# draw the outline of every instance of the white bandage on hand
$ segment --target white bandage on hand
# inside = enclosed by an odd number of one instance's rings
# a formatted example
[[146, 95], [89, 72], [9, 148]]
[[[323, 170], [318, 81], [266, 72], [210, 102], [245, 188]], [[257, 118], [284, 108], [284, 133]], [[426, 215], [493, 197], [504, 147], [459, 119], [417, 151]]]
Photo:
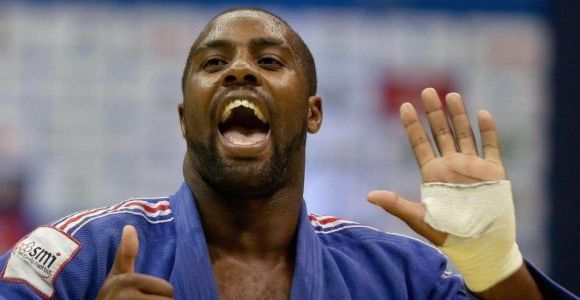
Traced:
[[515, 240], [515, 215], [510, 182], [506, 180], [467, 184], [453, 184], [436, 182], [423, 184], [421, 188], [421, 197], [426, 209], [425, 221], [435, 229], [449, 234], [444, 244], [438, 248], [446, 254], [464, 277], [467, 287], [474, 292], [483, 291], [491, 287], [515, 272], [523, 264], [523, 259]]

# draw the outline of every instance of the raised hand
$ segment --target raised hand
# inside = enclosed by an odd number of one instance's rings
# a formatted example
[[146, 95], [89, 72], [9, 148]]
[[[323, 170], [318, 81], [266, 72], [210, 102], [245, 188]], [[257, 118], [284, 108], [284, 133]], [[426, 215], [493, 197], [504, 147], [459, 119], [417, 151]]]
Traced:
[[[421, 94], [422, 102], [424, 106], [439, 155], [434, 150], [433, 144], [422, 127], [417, 112], [411, 103], [404, 103], [400, 109], [400, 117], [407, 133], [409, 142], [416, 158], [423, 183], [434, 182], [457, 183], [471, 183], [506, 179], [506, 172], [501, 159], [499, 143], [494, 120], [490, 113], [484, 110], [479, 111], [478, 118], [482, 143], [483, 155], [479, 156], [474, 134], [464, 105], [460, 95], [456, 93], [449, 93], [446, 97], [446, 101], [448, 113], [444, 111], [443, 106], [434, 88], [426, 88]], [[429, 240], [436, 245], [442, 245], [447, 237], [446, 233], [435, 230], [424, 221], [425, 207], [420, 203], [409, 201], [392, 192], [384, 190], [375, 190], [368, 194], [368, 201], [380, 206], [388, 212], [396, 216], [405, 222], [415, 231]]]
[[[426, 206], [421, 203], [409, 201], [392, 192], [384, 190], [371, 191], [368, 195], [368, 200], [404, 221], [415, 231], [439, 247], [455, 264], [464, 277], [468, 287], [484, 299], [541, 299], [540, 292], [522, 260], [515, 238], [515, 219], [511, 197], [511, 190], [503, 191], [498, 180], [506, 180], [506, 172], [501, 159], [498, 137], [493, 119], [490, 113], [484, 110], [479, 111], [478, 117], [483, 153], [480, 158], [467, 114], [460, 95], [452, 92], [446, 96], [448, 114], [444, 111], [443, 106], [435, 90], [429, 87], [423, 91], [421, 96], [439, 155], [435, 152], [431, 142], [421, 126], [416, 110], [410, 103], [403, 104], [400, 109], [401, 119], [418, 164], [423, 183], [440, 182], [447, 184], [469, 184], [487, 181], [498, 182], [492, 184], [496, 189], [494, 194], [479, 195], [474, 198], [456, 199], [445, 193], [447, 199], [430, 199], [431, 203], [447, 203], [444, 212], [453, 210], [453, 214], [436, 216], [436, 221], [444, 221], [446, 225], [442, 227], [455, 233], [451, 234], [434, 229], [425, 220]], [[466, 221], [476, 220], [482, 230], [463, 235], [464, 225]], [[473, 188], [474, 185], [461, 185], [460, 189]], [[495, 200], [499, 202], [491, 203], [487, 200]], [[464, 202], [468, 199], [476, 202]]]
[[446, 102], [449, 115], [443, 110], [443, 106], [434, 88], [428, 88], [423, 91], [421, 96], [437, 148], [441, 155], [437, 156], [433, 150], [432, 144], [422, 128], [416, 111], [410, 103], [403, 104], [400, 110], [401, 120], [405, 128], [419, 167], [423, 182], [471, 183], [483, 181], [506, 179], [506, 173], [502, 163], [499, 148], [499, 143], [493, 118], [490, 113], [484, 110], [479, 111], [478, 116], [480, 132], [483, 146], [483, 158], [479, 157], [476, 143], [467, 113], [460, 95], [456, 93], [449, 93], [446, 97]]
[[138, 253], [139, 245], [136, 229], [132, 225], [128, 225], [123, 228], [121, 241], [116, 253], [115, 260], [111, 269], [99, 293], [97, 299], [101, 300], [108, 299], [172, 299], [173, 289], [170, 283], [160, 278], [144, 274], [134, 273], [134, 267], [136, 258]]
[[[456, 93], [447, 94], [446, 101], [452, 122], [453, 130], [449, 126], [450, 122], [435, 89], [427, 88], [420, 94], [440, 156], [434, 150], [433, 145], [420, 123], [418, 114], [412, 104], [404, 103], [400, 109], [401, 121], [407, 133], [408, 139], [416, 159], [423, 182], [470, 183], [486, 180], [496, 180], [505, 178], [505, 173], [499, 152], [498, 140], [493, 119], [487, 111], [479, 111], [479, 118], [484, 148], [484, 159], [479, 157], [476, 144], [467, 114], [460, 95]], [[409, 201], [395, 193], [385, 190], [376, 190], [370, 192], [367, 197], [368, 201], [381, 207], [406, 223], [415, 231], [436, 245], [441, 246], [447, 238], [447, 233], [438, 231], [429, 226], [424, 220], [425, 208], [421, 203]]]

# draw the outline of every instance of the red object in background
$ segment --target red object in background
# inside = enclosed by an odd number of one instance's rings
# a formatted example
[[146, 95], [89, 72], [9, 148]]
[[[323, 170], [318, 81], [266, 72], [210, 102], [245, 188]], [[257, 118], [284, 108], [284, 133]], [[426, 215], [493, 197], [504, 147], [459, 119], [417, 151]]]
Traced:
[[0, 255], [8, 250], [18, 242], [28, 232], [27, 227], [22, 216], [18, 210], [8, 210], [0, 212]]
[[11, 248], [15, 244], [29, 231], [22, 209], [23, 181], [18, 175], [16, 175], [6, 178], [7, 177], [0, 178], [0, 255]]
[[450, 92], [455, 91], [456, 86], [452, 78], [450, 71], [431, 71], [413, 72], [399, 71], [395, 70], [390, 72], [383, 80], [381, 84], [383, 106], [387, 114], [395, 114], [398, 116], [400, 106], [405, 102], [410, 102], [420, 112], [424, 111], [421, 103], [420, 96], [421, 91], [428, 87], [432, 87], [436, 89], [445, 107], [445, 101], [444, 96]]

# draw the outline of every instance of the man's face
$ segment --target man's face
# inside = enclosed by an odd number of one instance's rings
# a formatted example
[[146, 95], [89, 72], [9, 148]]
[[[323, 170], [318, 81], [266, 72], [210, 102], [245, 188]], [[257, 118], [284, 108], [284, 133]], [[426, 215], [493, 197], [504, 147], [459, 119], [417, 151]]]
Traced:
[[284, 182], [292, 177], [288, 172], [289, 161], [297, 155], [304, 156], [304, 146], [307, 130], [316, 131], [321, 121], [316, 121], [316, 130], [312, 130], [312, 114], [308, 110], [313, 108], [318, 111], [313, 115], [321, 118], [319, 97], [308, 97], [304, 74], [290, 45], [294, 37], [292, 33], [270, 16], [259, 12], [239, 11], [223, 15], [214, 20], [213, 24], [202, 38], [191, 59], [191, 68], [186, 80], [183, 104], [180, 109], [182, 131], [187, 143], [193, 167], [208, 184], [229, 194], [270, 194], [279, 188]]

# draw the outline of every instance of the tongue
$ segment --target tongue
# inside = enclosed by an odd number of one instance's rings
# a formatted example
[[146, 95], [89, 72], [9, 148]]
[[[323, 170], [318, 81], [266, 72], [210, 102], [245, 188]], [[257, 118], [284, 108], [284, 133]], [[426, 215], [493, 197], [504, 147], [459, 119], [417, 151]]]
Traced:
[[267, 134], [259, 129], [248, 129], [241, 127], [236, 126], [227, 129], [222, 135], [227, 139], [230, 143], [240, 145], [250, 145], [257, 144], [265, 140]]

